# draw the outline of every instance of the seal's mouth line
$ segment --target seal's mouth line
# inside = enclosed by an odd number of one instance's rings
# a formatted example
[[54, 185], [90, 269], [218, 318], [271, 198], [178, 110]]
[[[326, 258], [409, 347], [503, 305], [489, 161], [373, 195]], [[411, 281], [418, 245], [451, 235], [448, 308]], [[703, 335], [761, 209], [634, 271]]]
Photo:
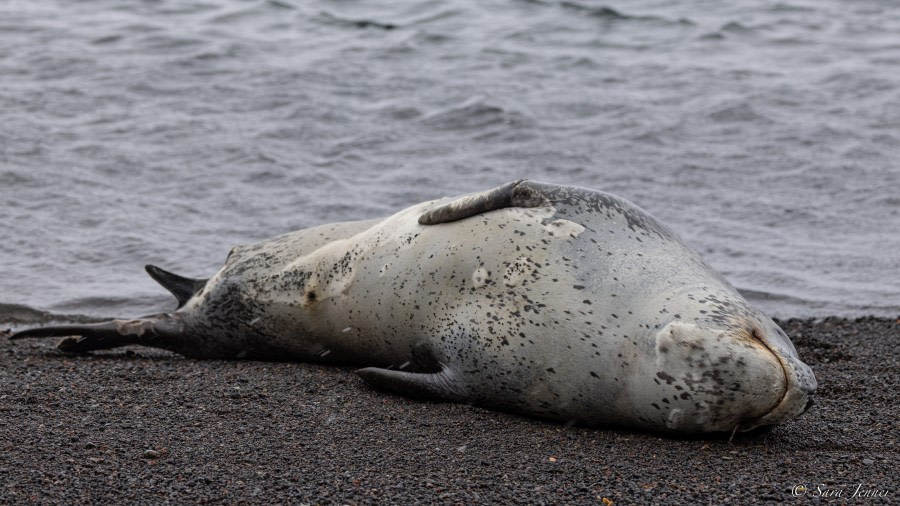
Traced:
[[752, 338], [761, 345], [775, 357], [778, 362], [784, 377], [784, 390], [782, 396], [777, 403], [775, 403], [771, 409], [764, 414], [751, 420], [745, 424], [740, 424], [734, 429], [742, 431], [751, 430], [759, 426], [754, 423], [767, 417], [780, 407], [785, 401], [789, 395], [791, 382], [788, 374], [787, 367], [782, 358], [760, 335], [757, 329], [753, 328], [750, 332]]

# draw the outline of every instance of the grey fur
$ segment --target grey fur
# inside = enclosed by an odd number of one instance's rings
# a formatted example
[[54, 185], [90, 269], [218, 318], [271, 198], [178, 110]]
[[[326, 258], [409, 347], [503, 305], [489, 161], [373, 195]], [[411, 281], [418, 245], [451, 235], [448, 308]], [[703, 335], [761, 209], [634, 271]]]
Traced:
[[[222, 269], [175, 313], [115, 323], [104, 331], [108, 347], [136, 343], [167, 348], [192, 357], [294, 360], [365, 365], [359, 374], [369, 382], [404, 394], [471, 403], [550, 419], [591, 424], [616, 424], [662, 431], [697, 432], [747, 430], [793, 418], [809, 407], [816, 383], [811, 370], [799, 360], [789, 339], [770, 319], [748, 304], [733, 287], [652, 216], [624, 199], [595, 190], [517, 180], [487, 192], [415, 205], [385, 219], [326, 225], [283, 235], [262, 243], [234, 248]], [[83, 333], [88, 340], [83, 350], [70, 339], [64, 348], [70, 352], [99, 349], [91, 330], [69, 326], [57, 332], [45, 329], [27, 331], [14, 337]], [[110, 327], [128, 336], [131, 329], [161, 329], [152, 340], [109, 339]]]

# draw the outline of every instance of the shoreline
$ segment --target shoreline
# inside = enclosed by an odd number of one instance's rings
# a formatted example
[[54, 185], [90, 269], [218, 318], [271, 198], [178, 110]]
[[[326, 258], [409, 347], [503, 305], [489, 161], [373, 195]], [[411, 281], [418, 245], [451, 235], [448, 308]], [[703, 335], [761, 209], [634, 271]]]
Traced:
[[0, 341], [0, 442], [0, 497], [11, 502], [207, 502], [445, 502], [505, 502], [602, 504], [604, 498], [620, 503], [797, 501], [796, 494], [817, 497], [823, 502], [863, 501], [867, 504], [893, 503], [900, 492], [894, 473], [898, 464], [900, 352], [900, 320], [868, 317], [852, 319], [833, 318], [778, 321], [820, 382], [815, 406], [801, 417], [762, 433], [739, 434], [734, 437], [675, 438], [621, 429], [571, 427], [465, 405], [412, 400], [370, 388], [348, 368], [295, 363], [199, 361], [156, 350], [127, 348], [90, 356], [67, 356], [54, 349], [55, 340]]

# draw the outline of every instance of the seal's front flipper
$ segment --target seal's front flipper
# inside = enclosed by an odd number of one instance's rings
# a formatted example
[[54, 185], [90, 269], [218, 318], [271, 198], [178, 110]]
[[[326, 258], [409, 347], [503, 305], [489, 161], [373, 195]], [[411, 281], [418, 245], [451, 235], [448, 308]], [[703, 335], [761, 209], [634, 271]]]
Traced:
[[418, 223], [424, 225], [432, 225], [451, 222], [495, 210], [512, 207], [538, 207], [550, 203], [539, 190], [533, 185], [524, 180], [518, 180], [503, 185], [493, 189], [461, 197], [430, 210], [419, 217]]
[[434, 373], [418, 373], [370, 367], [356, 371], [358, 375], [374, 386], [412, 397], [455, 402], [466, 402], [468, 398], [465, 386], [461, 384], [457, 375], [443, 365], [441, 371]]

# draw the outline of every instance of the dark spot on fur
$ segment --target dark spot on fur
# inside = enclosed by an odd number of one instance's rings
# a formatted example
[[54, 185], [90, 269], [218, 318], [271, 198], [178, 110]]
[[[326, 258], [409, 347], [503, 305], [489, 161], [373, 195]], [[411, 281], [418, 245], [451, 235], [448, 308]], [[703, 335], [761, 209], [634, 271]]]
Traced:
[[658, 372], [656, 376], [660, 378], [667, 382], [667, 384], [672, 384], [677, 379], [667, 373], [663, 372]]

